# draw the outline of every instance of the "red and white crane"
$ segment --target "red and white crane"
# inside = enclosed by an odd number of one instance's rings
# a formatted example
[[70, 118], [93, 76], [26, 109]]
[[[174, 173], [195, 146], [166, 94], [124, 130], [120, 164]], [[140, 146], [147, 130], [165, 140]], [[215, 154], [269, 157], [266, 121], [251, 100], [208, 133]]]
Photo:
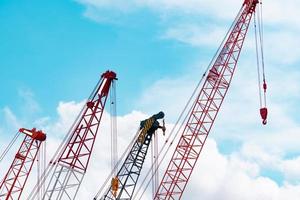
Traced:
[[[99, 82], [93, 91], [79, 115], [72, 126], [68, 134], [60, 146], [41, 177], [38, 184], [33, 189], [33, 190], [27, 199], [56, 199], [73, 200], [76, 196], [81, 184], [88, 167], [94, 144], [96, 138], [106, 102], [111, 87], [114, 87], [117, 74], [112, 71], [107, 71], [103, 73]], [[39, 197], [39, 190], [47, 184], [47, 188], [42, 197]]]
[[[231, 28], [225, 38], [224, 42], [217, 55], [214, 59], [208, 72], [205, 76], [204, 82], [188, 116], [187, 120], [177, 145], [162, 179], [155, 195], [154, 200], [160, 200], [181, 199], [188, 182], [208, 136], [214, 123], [223, 101], [226, 95], [235, 71], [236, 67], [248, 29], [252, 17], [256, 10], [256, 7], [259, 2], [258, 0], [244, 0], [243, 4]], [[266, 123], [267, 113], [267, 109], [265, 105], [260, 110], [264, 125]], [[265, 92], [266, 89], [265, 78], [263, 87]]]
[[[41, 145], [46, 139], [46, 135], [42, 131], [38, 131], [34, 128], [30, 130], [23, 128], [21, 128], [18, 134], [21, 133], [25, 134], [25, 137], [21, 144], [20, 148], [18, 150], [11, 165], [10, 165], [9, 169], [0, 184], [0, 200], [19, 200], [32, 169], [33, 165], [37, 158]], [[12, 143], [8, 147], [9, 148], [11, 147]], [[7, 154], [7, 151], [3, 152]]]

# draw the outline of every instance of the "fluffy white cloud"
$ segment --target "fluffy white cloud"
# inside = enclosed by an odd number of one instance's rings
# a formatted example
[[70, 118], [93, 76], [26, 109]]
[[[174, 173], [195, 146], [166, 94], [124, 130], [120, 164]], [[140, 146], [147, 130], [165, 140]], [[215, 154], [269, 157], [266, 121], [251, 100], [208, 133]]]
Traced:
[[3, 114], [5, 122], [6, 122], [5, 124], [16, 130], [18, 130], [21, 126], [21, 124], [15, 115], [9, 107], [5, 107], [3, 110]]
[[22, 112], [25, 114], [23, 115], [30, 116], [28, 115], [33, 114], [39, 112], [41, 110], [40, 106], [36, 100], [35, 99], [34, 93], [28, 88], [21, 88], [18, 90], [18, 94], [21, 98], [23, 102], [22, 101], [23, 106], [22, 107]]
[[167, 30], [166, 31], [162, 37], [164, 39], [174, 39], [183, 43], [186, 43], [193, 46], [213, 46], [217, 47], [221, 42], [222, 39], [226, 33], [226, 29], [223, 27], [219, 27], [212, 25], [208, 25], [208, 24], [201, 26], [200, 26], [196, 24], [180, 24], [174, 27], [171, 27]]
[[[223, 155], [218, 149], [214, 139], [209, 139], [207, 142], [190, 182], [184, 195], [184, 199], [196, 199], [199, 195], [204, 199], [210, 200], [222, 198], [226, 200], [245, 199], [255, 199], [262, 200], [269, 199], [274, 200], [289, 199], [293, 200], [298, 198], [300, 192], [298, 183], [299, 171], [299, 158], [285, 160], [278, 154], [273, 155], [263, 148], [254, 144], [245, 144], [242, 148], [240, 152], [234, 152], [229, 155]], [[105, 112], [95, 145], [93, 154], [88, 171], [78, 194], [78, 199], [92, 199], [99, 188], [110, 171], [110, 131], [109, 114]], [[61, 125], [70, 126], [72, 121], [67, 122], [66, 118], [75, 119], [84, 101], [78, 103], [74, 102], [60, 102], [58, 108], [58, 119], [47, 126], [46, 126], [49, 131], [47, 144], [48, 148], [48, 157], [52, 156], [55, 149], [60, 142], [61, 136], [51, 132], [50, 130], [56, 132], [58, 128], [62, 128], [61, 135], [68, 130]], [[147, 117], [143, 112], [134, 111], [124, 116], [118, 116], [119, 154], [125, 149], [138, 128], [139, 121]], [[274, 181], [269, 178], [260, 175], [261, 169], [267, 167], [271, 168], [276, 166], [286, 177], [284, 185], [280, 186]], [[31, 189], [35, 181], [36, 173], [34, 169], [30, 179], [26, 186]], [[146, 173], [150, 164], [150, 151], [145, 166], [142, 173]], [[142, 199], [151, 199], [151, 197], [146, 196]], [[164, 166], [169, 161], [165, 158]], [[173, 125], [167, 125], [169, 129]], [[160, 173], [164, 172], [162, 167]], [[29, 193], [28, 189], [24, 193]], [[146, 192], [149, 196], [150, 191]]]
[[[221, 19], [231, 19], [235, 16], [243, 1], [239, 0], [217, 1], [219, 0], [188, 0], [184, 1], [176, 0], [130, 0], [126, 1], [118, 0], [75, 0], [84, 5], [88, 8], [103, 9], [109, 9], [121, 11], [128, 14], [131, 11], [138, 9], [147, 8], [162, 14], [163, 15], [169, 14], [173, 15], [175, 13], [178, 15], [207, 15]], [[288, 0], [283, 3], [283, 2], [279, 0], [275, 0], [271, 2], [263, 1], [264, 6], [263, 11], [266, 22], [275, 25], [279, 24], [299, 27], [299, 22], [297, 19], [297, 9], [300, 5], [298, 0]]]
[[[82, 101], [77, 103], [73, 101], [69, 102], [59, 102], [59, 104], [57, 108], [58, 119], [54, 122], [49, 124], [49, 122], [47, 123], [47, 118], [43, 118], [36, 123], [41, 123], [40, 126], [47, 132], [52, 135], [60, 136], [64, 136], [64, 135], [69, 129], [73, 123], [83, 107], [86, 101], [84, 100]], [[46, 123], [44, 126], [42, 123]]]
[[299, 170], [300, 162], [300, 156], [296, 157], [296, 158], [284, 161], [281, 162], [280, 166], [279, 166], [282, 171], [284, 174], [287, 180], [288, 180], [295, 183], [300, 184], [300, 174]]
[[205, 148], [196, 168], [185, 193], [184, 194], [183, 199], [198, 199], [195, 197], [200, 197], [207, 200], [221, 199], [228, 200], [250, 199], [265, 200], [267, 199], [272, 200], [280, 200], [289, 199], [296, 200], [300, 194], [299, 185], [293, 185], [286, 183], [280, 187], [275, 181], [259, 175], [260, 166], [259, 163], [247, 161], [236, 155], [225, 156], [220, 153], [217, 148], [214, 140], [209, 139], [206, 144]]
[[[194, 46], [208, 47], [207, 46], [216, 48], [223, 38], [231, 22], [237, 13], [242, 1], [238, 0], [223, 1], [213, 0], [189, 0], [185, 1], [173, 0], [165, 0], [161, 1], [153, 0], [137, 0], [121, 1], [117, 0], [113, 1], [101, 0], [79, 0], [78, 2], [86, 6], [85, 16], [97, 21], [104, 22], [120, 23], [123, 18], [137, 10], [148, 9], [159, 15], [161, 19], [162, 29], [160, 38], [174, 40]], [[297, 15], [297, 9], [300, 5], [300, 2], [296, 0], [288, 0], [284, 2], [277, 0], [270, 2], [264, 0], [263, 14], [265, 25], [265, 49], [266, 57], [275, 62], [281, 64], [291, 64], [299, 61], [300, 48], [296, 45], [299, 43], [300, 25]], [[254, 48], [254, 40], [252, 40], [251, 48]]]
[[289, 27], [293, 27], [299, 30], [300, 26], [299, 20], [297, 18], [297, 9], [300, 5], [300, 2], [296, 0], [288, 0], [283, 3], [283, 2], [279, 0], [275, 0], [271, 2], [267, 1], [263, 1], [264, 5], [264, 9], [263, 11], [266, 22], [276, 26], [279, 25], [283, 27], [284, 28]]
[[[280, 157], [274, 156], [258, 146], [249, 144], [244, 146], [239, 153], [235, 153], [226, 156], [221, 154], [218, 149], [216, 143], [213, 139], [209, 139], [201, 156], [199, 162], [185, 193], [184, 199], [195, 199], [196, 196], [200, 196], [206, 199], [217, 199], [221, 197], [228, 200], [243, 199], [259, 199], [263, 200], [267, 199], [276, 200], [286, 199], [287, 196], [292, 200], [296, 200], [299, 194], [299, 185], [293, 185], [287, 182], [284, 185], [280, 186], [274, 181], [269, 178], [260, 176], [260, 170], [264, 167], [280, 164], [277, 169], [282, 169], [282, 172], [288, 172], [295, 176], [299, 168], [297, 160], [288, 160], [282, 161]], [[109, 114], [105, 113], [103, 117], [103, 121], [95, 147], [90, 166], [78, 195], [78, 199], [93, 198], [93, 196], [100, 187], [110, 170], [110, 158], [109, 151], [110, 147]], [[118, 117], [119, 137], [119, 152], [123, 151], [134, 134], [138, 126], [139, 121], [147, 116], [141, 112], [133, 111], [132, 113]], [[148, 162], [143, 170], [143, 174], [147, 171], [150, 159], [148, 154]], [[142, 199], [151, 199], [148, 195]], [[63, 108], [60, 113], [64, 115]], [[70, 110], [66, 109], [67, 114]]]
[[166, 113], [166, 118], [167, 122], [176, 120], [184, 106], [188, 98], [191, 94], [194, 88], [195, 87], [188, 87], [194, 84], [194, 80], [188, 79], [191, 77], [185, 76], [179, 79], [172, 79], [168, 78], [160, 80], [156, 82], [147, 89], [147, 92], [144, 92], [142, 96], [137, 100], [137, 104], [139, 109], [143, 108], [142, 109], [149, 113], [154, 110], [158, 111], [161, 110]]

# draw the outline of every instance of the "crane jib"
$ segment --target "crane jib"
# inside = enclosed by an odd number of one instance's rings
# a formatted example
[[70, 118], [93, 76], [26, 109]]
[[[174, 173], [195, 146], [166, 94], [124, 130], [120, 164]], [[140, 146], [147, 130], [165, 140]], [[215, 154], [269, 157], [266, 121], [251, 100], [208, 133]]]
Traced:
[[223, 101], [226, 95], [236, 68], [239, 57], [249, 26], [252, 16], [255, 11], [258, 0], [245, 0], [239, 13], [220, 51], [212, 65], [192, 108], [180, 138], [166, 170], [155, 195], [154, 200], [181, 199], [184, 191], [192, 173], [204, 145], [214, 123]]

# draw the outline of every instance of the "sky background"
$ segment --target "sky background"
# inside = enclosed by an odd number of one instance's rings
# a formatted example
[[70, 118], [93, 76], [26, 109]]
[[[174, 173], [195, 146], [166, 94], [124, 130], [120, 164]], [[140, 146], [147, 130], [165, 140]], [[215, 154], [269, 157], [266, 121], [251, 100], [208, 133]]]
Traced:
[[[63, 1], [59, 0], [45, 1], [32, 0], [28, 1], [0, 0], [0, 7], [0, 129], [0, 153], [4, 150], [5, 145], [20, 127], [36, 127], [45, 130], [48, 135], [48, 145], [54, 149], [66, 132], [103, 72], [109, 69], [117, 72], [117, 102], [121, 151], [128, 143], [135, 131], [138, 121], [161, 110], [166, 112], [166, 120], [170, 127], [174, 124], [185, 104], [210, 61], [241, 6], [242, 1], [238, 0], [219, 1], [215, 0], [138, 0], [93, 0]], [[269, 117], [267, 126], [262, 126], [259, 114], [259, 100], [258, 95], [253, 24], [251, 24], [233, 81], [214, 127], [183, 198], [194, 199], [201, 194], [204, 199], [253, 199], [266, 200], [297, 199], [300, 195], [300, 125], [299, 121], [300, 79], [299, 65], [300, 61], [300, 24], [298, 10], [300, 2], [296, 0], [274, 1], [263, 1], [265, 58], [268, 87], [268, 99]], [[100, 152], [105, 148], [109, 148], [105, 140], [109, 135], [109, 114], [105, 113], [101, 129], [104, 137], [99, 136], [91, 164], [78, 198], [83, 199], [88, 194], [92, 198], [101, 184], [101, 177], [109, 173], [109, 157]], [[1, 178], [14, 154], [13, 148], [6, 159], [1, 165]], [[52, 151], [50, 147], [48, 153], [50, 158]], [[99, 174], [99, 178], [95, 178], [95, 174]]]

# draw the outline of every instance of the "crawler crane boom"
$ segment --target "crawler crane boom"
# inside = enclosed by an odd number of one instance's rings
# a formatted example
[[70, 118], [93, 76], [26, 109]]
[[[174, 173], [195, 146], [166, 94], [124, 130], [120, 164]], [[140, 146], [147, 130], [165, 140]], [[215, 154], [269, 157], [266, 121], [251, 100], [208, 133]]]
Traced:
[[[108, 95], [111, 87], [116, 79], [116, 74], [112, 71], [107, 71], [103, 73], [99, 82], [90, 96], [81, 112], [71, 128], [67, 136], [50, 162], [42, 176], [40, 183], [35, 186], [28, 199], [39, 199], [37, 191], [47, 183], [48, 185], [42, 199], [61, 200], [59, 199], [68, 200], [74, 200], [87, 170], [97, 134]], [[50, 182], [48, 179], [49, 176]]]
[[42, 131], [38, 131], [34, 128], [35, 129], [29, 130], [24, 128], [20, 128], [19, 132], [25, 134], [25, 137], [21, 144], [20, 148], [16, 154], [12, 163], [9, 169], [4, 178], [0, 184], [0, 200], [16, 200], [20, 199], [22, 193], [28, 178], [39, 151], [42, 143], [46, 140], [46, 135]]
[[168, 200], [181, 199], [184, 191], [208, 136], [214, 123], [223, 101], [226, 95], [236, 68], [236, 67], [248, 29], [253, 13], [255, 12], [256, 6], [259, 2], [258, 0], [245, 0], [237, 17], [222, 47], [212, 65], [205, 79], [202, 87], [194, 103], [178, 143], [166, 170], [154, 198], [156, 200]]
[[[117, 176], [112, 179], [112, 184], [105, 192], [101, 199], [102, 200], [112, 200], [116, 199], [121, 200], [128, 200], [132, 199], [134, 191], [144, 163], [145, 158], [153, 136], [158, 128], [160, 128], [165, 132], [165, 126], [160, 126], [157, 120], [163, 118], [165, 113], [160, 112], [154, 115], [148, 119], [141, 122], [140, 127], [140, 131], [138, 137], [134, 143], [125, 160], [117, 174]], [[96, 197], [93, 199], [95, 200], [98, 198]]]

